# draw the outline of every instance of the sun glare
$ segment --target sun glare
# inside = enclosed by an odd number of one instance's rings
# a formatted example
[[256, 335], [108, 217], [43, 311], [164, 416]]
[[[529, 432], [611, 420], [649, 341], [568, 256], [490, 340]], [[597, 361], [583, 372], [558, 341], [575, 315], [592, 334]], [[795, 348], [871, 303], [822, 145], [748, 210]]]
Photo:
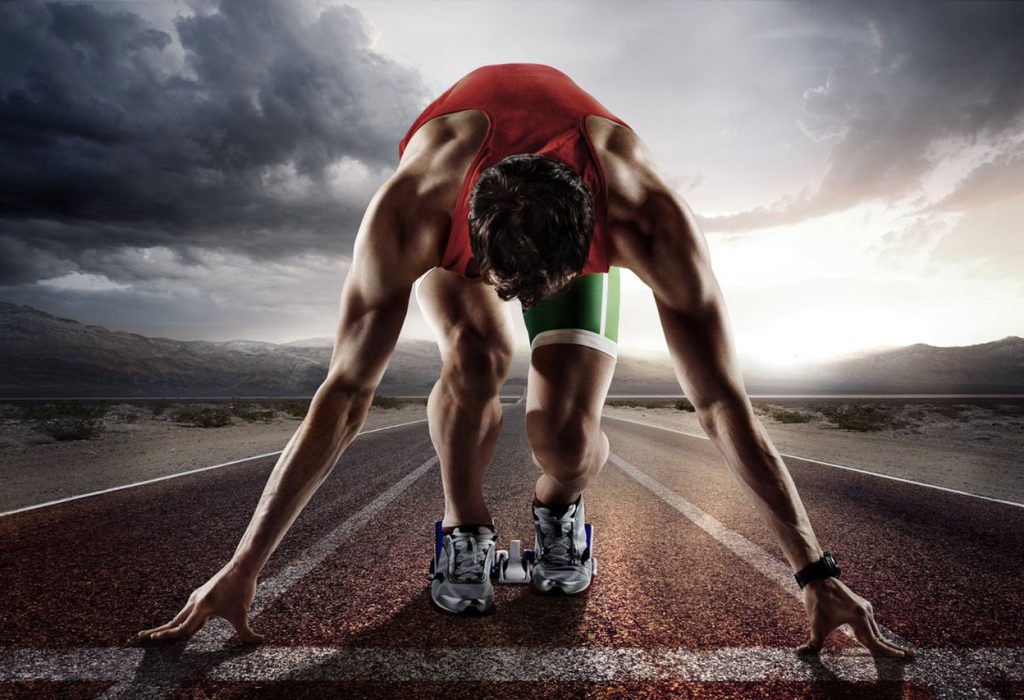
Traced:
[[921, 338], [926, 329], [917, 327], [912, 321], [898, 314], [880, 314], [876, 308], [848, 308], [810, 309], [781, 317], [769, 329], [750, 332], [737, 331], [737, 351], [742, 356], [776, 369], [792, 369], [864, 350], [894, 345], [910, 344]]

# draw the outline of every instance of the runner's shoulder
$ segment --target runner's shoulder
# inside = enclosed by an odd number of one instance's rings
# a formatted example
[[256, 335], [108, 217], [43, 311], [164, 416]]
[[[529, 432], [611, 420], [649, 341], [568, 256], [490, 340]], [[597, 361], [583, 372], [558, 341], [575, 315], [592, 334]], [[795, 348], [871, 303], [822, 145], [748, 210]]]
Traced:
[[486, 136], [488, 124], [486, 116], [480, 111], [470, 109], [435, 117], [422, 124], [409, 140], [398, 166], [399, 171], [408, 170], [426, 175], [435, 174], [439, 171], [446, 171], [463, 163], [467, 165], [473, 158]]
[[609, 205], [619, 216], [642, 207], [652, 191], [666, 187], [650, 149], [641, 137], [633, 130], [606, 118], [590, 114], [587, 123], [592, 142], [600, 160], [608, 189]]

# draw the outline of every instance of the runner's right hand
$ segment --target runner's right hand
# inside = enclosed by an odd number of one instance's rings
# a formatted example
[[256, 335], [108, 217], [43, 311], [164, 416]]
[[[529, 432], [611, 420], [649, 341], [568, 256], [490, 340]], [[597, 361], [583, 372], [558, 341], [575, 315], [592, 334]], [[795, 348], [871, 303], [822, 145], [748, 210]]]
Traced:
[[192, 592], [186, 604], [172, 620], [160, 626], [138, 632], [137, 636], [140, 640], [153, 641], [177, 640], [190, 637], [203, 628], [211, 617], [222, 617], [232, 624], [242, 641], [249, 644], [262, 642], [263, 636], [252, 631], [248, 619], [248, 611], [255, 595], [256, 577], [241, 571], [229, 563], [203, 585]]

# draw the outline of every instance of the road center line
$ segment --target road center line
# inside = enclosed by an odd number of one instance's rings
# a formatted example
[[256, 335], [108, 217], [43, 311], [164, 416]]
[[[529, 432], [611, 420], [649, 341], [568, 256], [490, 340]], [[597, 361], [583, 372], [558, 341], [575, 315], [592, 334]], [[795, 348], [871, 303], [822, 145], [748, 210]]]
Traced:
[[[624, 460], [615, 453], [610, 453], [609, 460], [623, 471], [648, 489], [748, 564], [802, 602], [802, 594], [795, 581], [790, 567], [777, 559], [758, 545], [736, 532], [644, 472]], [[887, 637], [902, 644], [911, 644], [880, 625], [879, 627]], [[852, 631], [845, 625], [841, 627], [846, 635], [854, 639]]]
[[[795, 582], [789, 566], [781, 562], [759, 546], [725, 525], [710, 515], [614, 453], [610, 453], [608, 460], [648, 489], [748, 564], [802, 602], [802, 594]], [[983, 688], [974, 684], [977, 678], [964, 675], [952, 677], [945, 675], [928, 679], [929, 684], [933, 686], [940, 697], [957, 697], [965, 684], [971, 686], [972, 698], [995, 697]], [[902, 645], [913, 647], [911, 643], [879, 624], [883, 636]], [[847, 624], [839, 627], [851, 640], [856, 638]]]
[[[320, 564], [336, 550], [353, 534], [368, 523], [371, 519], [408, 489], [418, 479], [439, 462], [436, 455], [425, 461], [340, 524], [333, 530], [307, 549], [286, 567], [259, 584], [250, 611], [250, 619], [254, 618], [285, 593], [302, 578]], [[217, 620], [224, 623], [205, 635], [196, 635], [195, 642], [208, 648], [212, 644], [219, 646], [233, 634], [233, 629], [224, 620]]]
[[609, 461], [660, 498], [755, 569], [788, 592], [800, 598], [799, 590], [789, 568], [759, 546], [728, 527], [710, 515], [614, 453], [610, 453]]
[[[353, 534], [365, 525], [384, 508], [395, 500], [438, 462], [438, 457], [434, 455], [394, 484], [315, 543], [279, 572], [259, 583], [249, 612], [250, 620], [255, 618], [334, 552]], [[158, 690], [151, 687], [153, 680], [145, 677], [142, 672], [114, 685], [99, 697], [109, 700], [116, 698], [136, 698], [143, 694], [149, 698], [166, 697], [174, 693], [179, 683], [187, 678], [190, 670], [186, 664], [167, 669], [166, 677], [161, 679]], [[195, 653], [206, 657], [223, 649], [225, 643], [234, 633], [233, 627], [223, 618], [211, 618], [205, 628], [189, 639], [185, 647], [185, 653]]]
[[[1020, 503], [972, 493], [950, 488], [904, 478], [840, 464], [780, 452], [780, 456], [830, 467], [909, 484], [969, 497], [1016, 507], [1024, 509], [1024, 503]], [[647, 427], [705, 440], [709, 440], [708, 436], [622, 417], [607, 415], [603, 415], [603, 418], [636, 424]]]
[[[281, 454], [284, 450], [252, 456], [218, 464], [198, 468], [141, 481], [63, 498], [19, 508], [0, 513], [0, 517], [37, 509], [112, 492], [137, 487], [170, 479], [177, 478], [201, 472], [220, 468]], [[358, 436], [425, 422], [426, 418], [359, 432]]]

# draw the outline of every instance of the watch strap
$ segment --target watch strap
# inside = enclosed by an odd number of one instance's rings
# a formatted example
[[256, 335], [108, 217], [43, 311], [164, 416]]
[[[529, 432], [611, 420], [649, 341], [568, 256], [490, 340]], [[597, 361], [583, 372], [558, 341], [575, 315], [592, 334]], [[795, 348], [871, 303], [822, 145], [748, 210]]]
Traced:
[[830, 553], [824, 552], [821, 559], [806, 566], [795, 574], [794, 577], [800, 588], [802, 589], [810, 582], [831, 577], [839, 577], [841, 571]]

